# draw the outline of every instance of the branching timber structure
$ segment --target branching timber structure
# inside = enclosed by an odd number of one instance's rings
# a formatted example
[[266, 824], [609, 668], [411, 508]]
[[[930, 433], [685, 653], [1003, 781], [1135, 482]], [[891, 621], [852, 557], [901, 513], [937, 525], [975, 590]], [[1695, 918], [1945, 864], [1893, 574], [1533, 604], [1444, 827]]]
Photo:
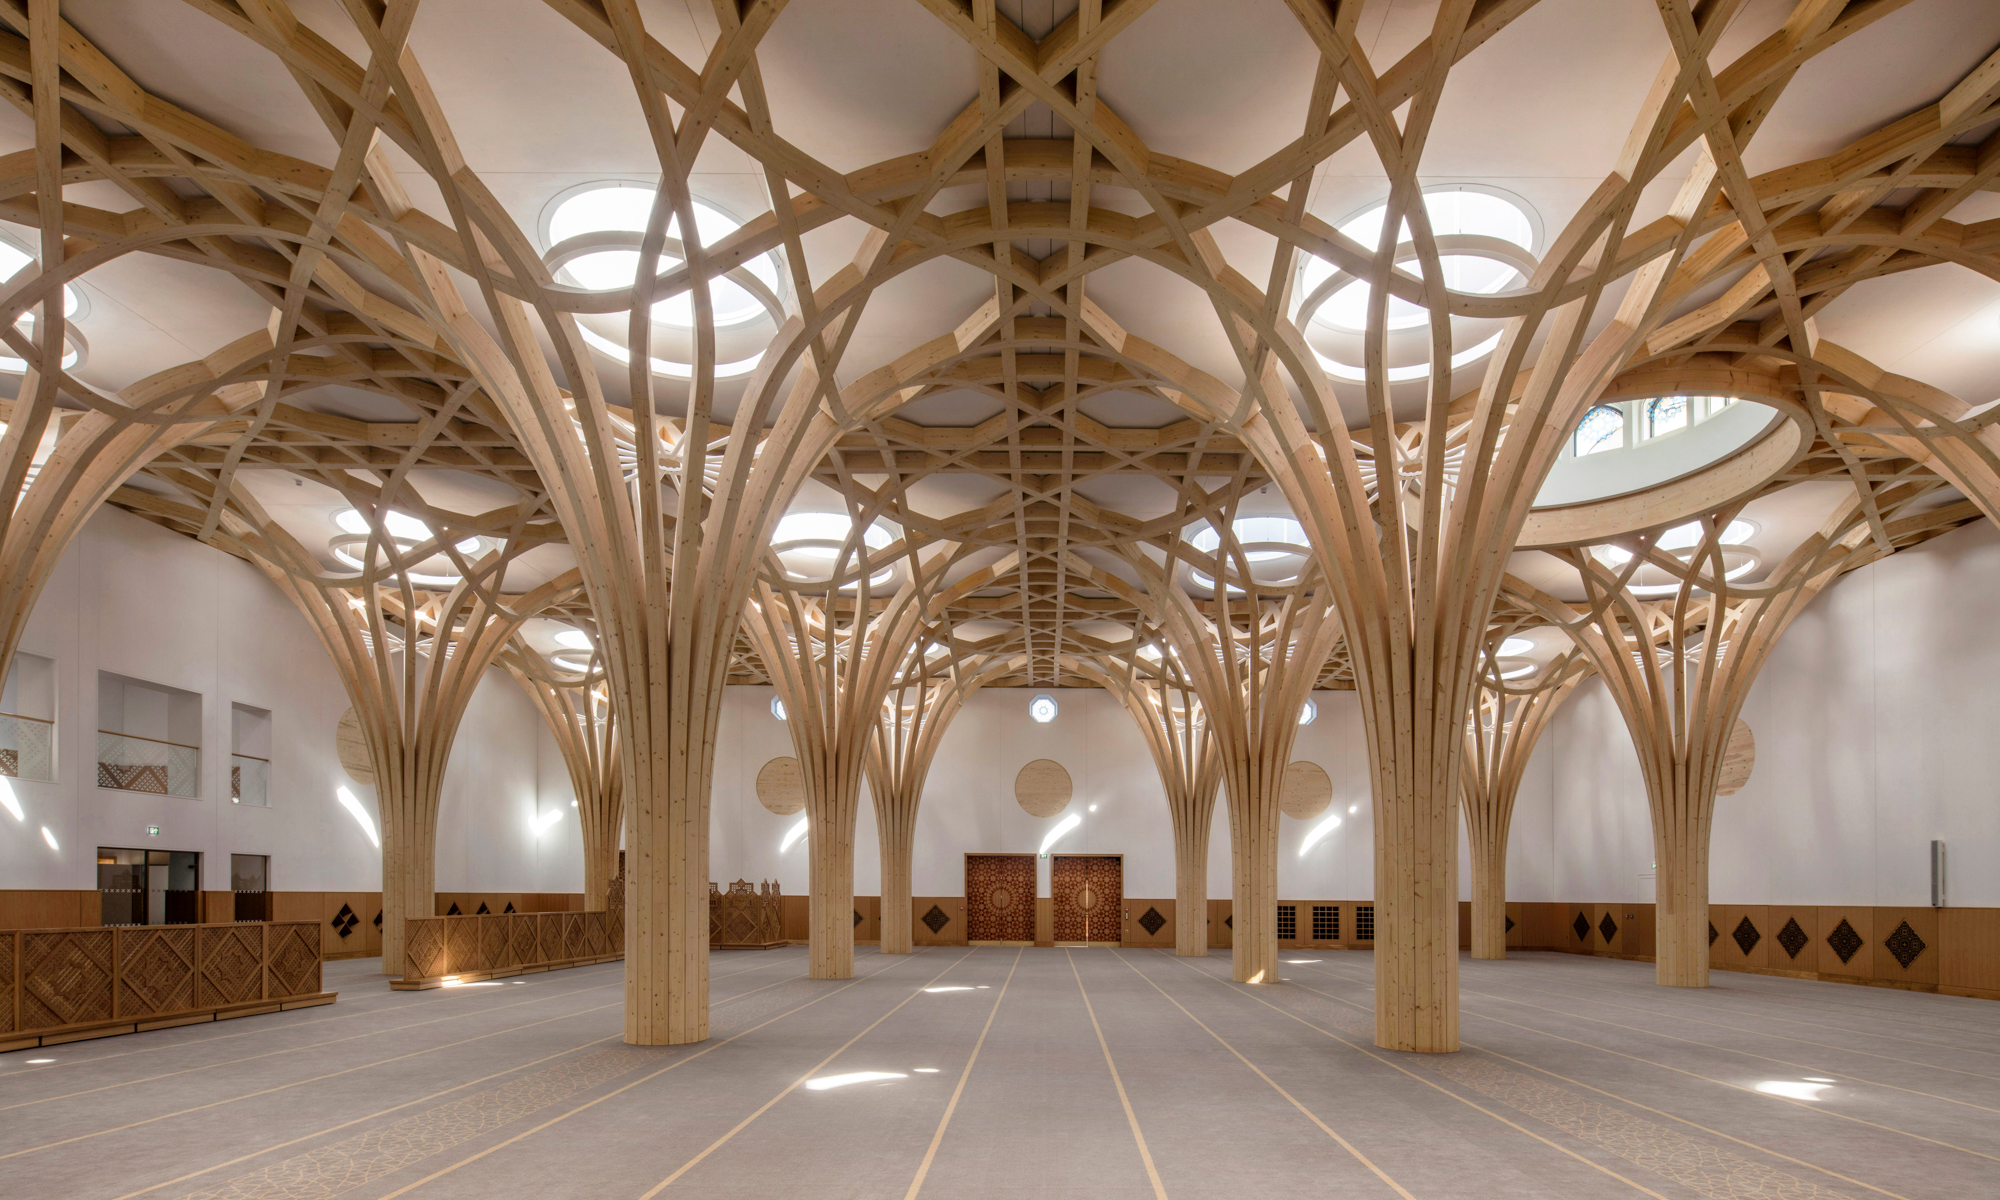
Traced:
[[[34, 260], [0, 288], [0, 338], [22, 365], [0, 450], [14, 503], [1, 547], [0, 650], [10, 654], [43, 578], [102, 500], [263, 564], [311, 617], [368, 717], [379, 764], [426, 762], [389, 787], [430, 795], [465, 695], [489, 661], [517, 667], [554, 729], [577, 723], [596, 881], [626, 816], [627, 1040], [662, 1045], [707, 1037], [707, 825], [722, 687], [752, 681], [823, 699], [814, 861], [837, 899], [865, 759], [882, 822], [887, 948], [927, 762], [973, 686], [1113, 686], [1150, 736], [1175, 690], [1199, 710], [1228, 784], [1236, 860], [1238, 979], [1272, 977], [1275, 806], [1298, 703], [1314, 685], [1358, 691], [1374, 778], [1378, 1044], [1423, 1052], [1457, 1048], [1455, 858], [1462, 799], [1487, 881], [1506, 830], [1504, 794], [1556, 694], [1495, 686], [1491, 650], [1520, 620], [1497, 602], [1523, 548], [1565, 555], [1584, 588], [1533, 610], [1585, 639], [1610, 621], [1653, 648], [1738, 622], [1763, 654], [1808, 584], [1976, 515], [2000, 519], [2000, 416], [1819, 337], [1828, 307], [1917, 269], [2000, 275], [2000, 220], [1964, 219], [2000, 179], [2000, 57], [1985, 60], [1824, 155], [1752, 174], [1746, 154], [1823, 54], [1874, 38], [1913, 0], [1800, 0], [1768, 35], [1729, 41], [1744, 0], [1662, 0], [1654, 16], [1669, 50], [1592, 191], [1526, 252], [1438, 231], [1425, 192], [1464, 80], [1525, 40], [1578, 37], [1536, 0], [1439, 0], [1409, 38], [1385, 36], [1385, 0], [1288, 0], [1285, 35], [1312, 60], [1283, 144], [1199, 161], [1149, 146], [1194, 146], [1117, 84], [1169, 17], [1149, 0], [1083, 0], [1032, 18], [993, 0], [856, 8], [855, 22], [904, 22], [962, 59], [957, 97], [904, 120], [889, 157], [849, 164], [767, 73], [804, 5], [718, 4], [688, 22], [633, 0], [554, 0], [509, 10], [524, 32], [621, 80], [649, 184], [628, 224], [557, 238], [519, 194], [491, 128], [524, 110], [431, 83], [452, 33], [413, 2], [299, 11], [281, 0], [188, 0], [219, 76], [248, 61], [291, 84], [264, 135], [205, 114], [236, 112], [168, 57], [108, 54], [113, 34], [47, 0], [0, 4], [0, 92], [33, 127], [32, 144], [0, 157], [0, 219], [33, 233]], [[1783, 418], [1764, 439], [1697, 475], [1600, 503], [1538, 508], [1537, 495], [1591, 405], [1680, 394], [1752, 398]], [[58, 298], [81, 280], [112, 295], [141, 276], [215, 306], [255, 308], [212, 352], [63, 365], [75, 331]], [[1651, 548], [1663, 530], [1796, 487], [1846, 484], [1852, 509], [1763, 579], [1728, 582]], [[797, 511], [844, 515], [854, 584], [809, 599], [771, 559], [781, 522]], [[1753, 655], [1740, 648], [1660, 773], [1694, 772], [1672, 826], [1689, 846], [1705, 837], [1712, 716], [1739, 703]], [[1590, 548], [1612, 544], [1682, 577], [1670, 618], [1635, 599]], [[1299, 521], [1297, 583], [1259, 578], [1236, 521]], [[591, 630], [595, 657], [585, 673], [552, 668], [521, 626], [542, 611]], [[1187, 738], [1158, 760], [1173, 821], [1197, 819], [1207, 757]], [[1327, 221], [1314, 196], [1337, 162], [1384, 201], [1373, 227]], [[1308, 313], [1359, 286], [1355, 365], [1327, 358]], [[328, 530], [284, 491], [364, 514], [359, 569], [318, 548]], [[852, 936], [815, 887], [815, 972], [841, 974]], [[1504, 259], [1519, 277], [1492, 290], [1453, 287], [1447, 257]], [[924, 583], [872, 590], [877, 523]], [[703, 225], [718, 175], [751, 181], [741, 223]], [[629, 283], [589, 288], [571, 264], [604, 251], [630, 257]], [[397, 905], [418, 905], [430, 867], [395, 858]], [[397, 845], [420, 844], [423, 801], [383, 798], [413, 823]], [[1504, 886], [1477, 880], [1486, 946]], [[450, 585], [421, 585], [417, 553], [450, 562]], [[432, 657], [390, 651], [399, 637], [444, 640]], [[414, 541], [387, 527], [392, 512], [436, 532]], [[1947, 483], [1967, 499], [1926, 509]]]

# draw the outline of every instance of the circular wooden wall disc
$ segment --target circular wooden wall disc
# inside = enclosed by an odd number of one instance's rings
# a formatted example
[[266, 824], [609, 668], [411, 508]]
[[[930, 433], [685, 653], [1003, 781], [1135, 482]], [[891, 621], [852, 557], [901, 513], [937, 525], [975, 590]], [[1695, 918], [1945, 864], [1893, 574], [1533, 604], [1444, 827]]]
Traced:
[[1063, 811], [1070, 803], [1073, 791], [1071, 778], [1065, 768], [1052, 760], [1038, 759], [1027, 763], [1018, 773], [1015, 783], [1016, 800], [1024, 810], [1035, 817], [1052, 817]]
[[1756, 752], [1754, 735], [1746, 722], [1738, 718], [1726, 747], [1718, 777], [1717, 796], [1735, 795], [1746, 784], [1754, 768]]
[[339, 720], [336, 730], [337, 755], [346, 773], [356, 782], [365, 786], [375, 786], [376, 779], [371, 752], [365, 739], [357, 713], [350, 707]]
[[1290, 763], [1284, 771], [1280, 802], [1281, 811], [1288, 816], [1303, 820], [1314, 818], [1326, 811], [1332, 800], [1332, 783], [1326, 772], [1315, 763], [1301, 760]]
[[798, 813], [805, 807], [802, 773], [798, 759], [785, 756], [771, 759], [760, 770], [756, 778], [755, 787], [757, 798], [772, 813], [783, 816]]

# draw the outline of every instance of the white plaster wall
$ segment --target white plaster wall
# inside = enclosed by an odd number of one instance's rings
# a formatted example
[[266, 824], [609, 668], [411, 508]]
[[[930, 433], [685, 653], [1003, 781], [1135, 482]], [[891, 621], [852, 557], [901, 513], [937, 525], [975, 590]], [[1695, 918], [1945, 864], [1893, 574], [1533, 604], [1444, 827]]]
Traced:
[[[272, 887], [279, 890], [376, 889], [380, 878], [379, 853], [333, 795], [345, 783], [372, 814], [373, 791], [349, 781], [335, 756], [334, 727], [349, 701], [321, 646], [292, 605], [253, 566], [109, 507], [94, 515], [52, 575], [25, 630], [21, 649], [55, 660], [59, 763], [55, 784], [9, 780], [26, 819], [0, 814], [0, 887], [81, 889], [94, 888], [97, 845], [201, 851], [204, 889], [227, 890], [229, 853], [270, 854]], [[566, 780], [558, 800], [571, 815], [538, 840], [532, 834], [542, 756], [557, 754], [531, 704], [512, 681], [496, 670], [476, 690], [448, 764], [440, 823], [439, 890], [581, 890], [582, 867]], [[99, 670], [195, 692], [202, 696], [202, 797], [192, 800], [97, 788], [94, 784]], [[271, 807], [240, 807], [227, 799], [232, 701], [271, 711]], [[39, 832], [46, 825], [61, 847], [50, 849]]]
[[[1171, 897], [1175, 890], [1171, 823], [1155, 766], [1128, 712], [1109, 694], [1092, 688], [1056, 691], [1060, 714], [1050, 725], [1035, 724], [1026, 712], [1035, 690], [997, 687], [976, 693], [946, 732], [926, 782], [914, 850], [913, 895], [956, 895], [963, 890], [963, 855], [968, 852], [1033, 852], [1062, 817], [1075, 812], [1084, 819], [1051, 852], [1119, 853], [1125, 856], [1125, 892], [1130, 896]], [[785, 833], [801, 818], [771, 815], [754, 797], [755, 774], [770, 758], [794, 754], [788, 730], [770, 712], [771, 688], [729, 688], [719, 733], [712, 812], [711, 877], [719, 881], [775, 878], [787, 893], [804, 893], [809, 881], [804, 845], [778, 851]], [[1300, 730], [1294, 757], [1318, 762], [1334, 781], [1339, 828], [1301, 857], [1298, 849], [1312, 823], [1283, 818], [1280, 890], [1304, 896], [1366, 895], [1371, 878], [1372, 821], [1358, 704], [1352, 692], [1317, 693], [1318, 719]], [[1034, 818], [1014, 799], [1014, 780], [1022, 766], [1041, 757], [1064, 765], [1075, 787], [1071, 807], [1055, 818]], [[856, 893], [877, 894], [881, 882], [873, 809], [865, 796], [856, 830]], [[1211, 843], [1209, 894], [1220, 899], [1232, 894], [1227, 813], [1219, 800]], [[1048, 862], [1038, 861], [1043, 895], [1047, 888]]]

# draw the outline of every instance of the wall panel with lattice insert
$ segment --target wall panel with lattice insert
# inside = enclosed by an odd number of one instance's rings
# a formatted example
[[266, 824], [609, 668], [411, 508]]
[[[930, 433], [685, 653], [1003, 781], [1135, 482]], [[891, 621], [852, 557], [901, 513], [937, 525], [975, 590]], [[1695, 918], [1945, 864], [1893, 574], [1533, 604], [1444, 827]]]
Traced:
[[14, 930], [0, 931], [0, 1051], [330, 1003], [336, 994], [321, 991], [320, 933], [316, 923], [245, 922], [229, 924]]
[[971, 942], [1024, 944], [1036, 941], [1037, 874], [1035, 857], [1027, 854], [970, 854], [965, 854], [965, 937]]

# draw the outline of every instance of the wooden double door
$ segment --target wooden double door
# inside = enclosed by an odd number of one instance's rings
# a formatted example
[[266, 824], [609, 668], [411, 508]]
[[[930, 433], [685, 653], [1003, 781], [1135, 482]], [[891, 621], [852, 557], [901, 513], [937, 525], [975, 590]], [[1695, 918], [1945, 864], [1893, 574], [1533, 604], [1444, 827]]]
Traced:
[[1035, 938], [1035, 905], [1037, 889], [1036, 858], [1031, 854], [965, 854], [966, 935], [968, 942], [1011, 943], [1033, 944]]
[[1057, 943], [1121, 943], [1123, 926], [1122, 855], [1057, 855], [1052, 859], [1051, 882], [1053, 917], [1053, 940]]

